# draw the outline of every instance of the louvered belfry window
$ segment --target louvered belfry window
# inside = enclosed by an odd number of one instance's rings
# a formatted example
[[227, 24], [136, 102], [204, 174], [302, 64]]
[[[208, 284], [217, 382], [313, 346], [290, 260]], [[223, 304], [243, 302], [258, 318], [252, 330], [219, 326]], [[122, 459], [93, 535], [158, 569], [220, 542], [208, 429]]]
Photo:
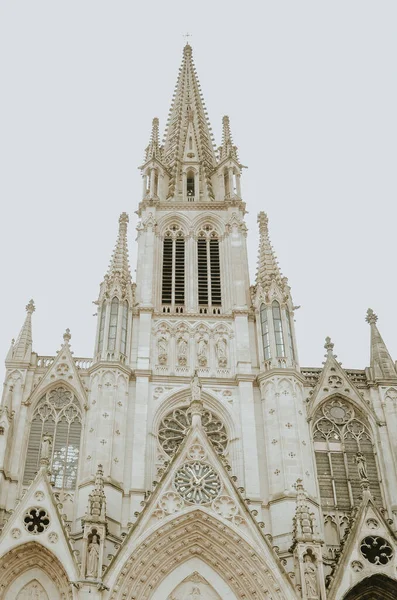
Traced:
[[167, 230], [163, 243], [163, 258], [162, 281], [162, 292], [161, 297], [163, 305], [175, 308], [177, 312], [183, 312], [183, 308], [185, 303], [185, 240], [179, 226], [174, 225]]
[[337, 508], [344, 512], [349, 511], [360, 503], [360, 497], [362, 493], [357, 461], [357, 453], [361, 452], [365, 459], [368, 481], [373, 498], [377, 504], [382, 504], [380, 481], [374, 448], [367, 420], [360, 412], [344, 399], [335, 398], [324, 403], [317, 412], [314, 421], [313, 438], [321, 500], [323, 511]]
[[52, 439], [52, 455], [50, 460], [51, 480], [54, 487], [64, 489], [74, 489], [76, 484], [81, 434], [81, 412], [79, 403], [73, 393], [64, 386], [60, 386], [49, 391], [40, 399], [32, 417], [23, 480], [24, 485], [28, 485], [34, 478], [40, 467], [40, 455], [43, 436], [48, 434]]
[[220, 307], [222, 304], [220, 263], [220, 247], [218, 237], [209, 224], [200, 231], [197, 243], [197, 258], [198, 280], [198, 301], [199, 307]]
[[98, 350], [99, 354], [101, 352], [103, 348], [104, 336], [105, 320], [106, 312], [106, 305], [104, 301], [100, 309], [100, 324], [99, 328], [98, 345]]
[[280, 305], [275, 299], [272, 304], [272, 310], [274, 331], [276, 346], [276, 353], [277, 357], [285, 357], [285, 348], [283, 330], [281, 314]]

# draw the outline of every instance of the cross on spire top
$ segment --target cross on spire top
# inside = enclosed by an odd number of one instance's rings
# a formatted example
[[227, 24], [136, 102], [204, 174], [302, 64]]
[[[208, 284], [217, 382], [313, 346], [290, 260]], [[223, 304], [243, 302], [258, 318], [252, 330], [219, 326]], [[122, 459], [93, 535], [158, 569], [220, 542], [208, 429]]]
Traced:
[[187, 44], [189, 44], [189, 38], [192, 37], [192, 34], [191, 34], [187, 32], [188, 33], [183, 34], [184, 39], [185, 37], [186, 43]]

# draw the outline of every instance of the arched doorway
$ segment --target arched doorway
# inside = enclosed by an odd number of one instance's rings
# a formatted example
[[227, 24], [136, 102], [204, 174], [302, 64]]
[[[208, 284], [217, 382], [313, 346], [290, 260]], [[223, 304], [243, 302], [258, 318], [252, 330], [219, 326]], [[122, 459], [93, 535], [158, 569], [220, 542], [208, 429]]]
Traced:
[[13, 599], [24, 600], [31, 597], [43, 600], [72, 600], [72, 591], [68, 577], [62, 565], [50, 551], [36, 542], [30, 542], [12, 549], [0, 559], [0, 600], [9, 600]]
[[397, 581], [394, 580], [384, 575], [374, 575], [361, 581], [345, 595], [343, 600], [396, 600], [397, 596]]

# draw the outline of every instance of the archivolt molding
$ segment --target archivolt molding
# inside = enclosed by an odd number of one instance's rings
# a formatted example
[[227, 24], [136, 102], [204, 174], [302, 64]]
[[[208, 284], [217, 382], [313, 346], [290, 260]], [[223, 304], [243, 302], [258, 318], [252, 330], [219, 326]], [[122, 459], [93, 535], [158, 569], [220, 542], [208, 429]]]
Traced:
[[[181, 387], [178, 391], [172, 390], [163, 397], [161, 404], [157, 409], [154, 415], [152, 425], [152, 431], [153, 435], [157, 436], [158, 429], [163, 418], [174, 409], [180, 407], [186, 407], [190, 404], [191, 396], [191, 392], [190, 385]], [[202, 398], [204, 405], [204, 409], [208, 409], [212, 412], [219, 416], [226, 426], [229, 436], [229, 440], [235, 439], [237, 433], [234, 422], [229, 406], [222, 404], [218, 398], [213, 393], [206, 389], [202, 389]]]
[[57, 586], [62, 600], [72, 600], [73, 597], [68, 577], [62, 565], [59, 561], [47, 548], [36, 542], [31, 542], [12, 549], [0, 559], [0, 600], [8, 600], [7, 591], [9, 587], [19, 575], [33, 568], [39, 568], [43, 570], [50, 579]]
[[198, 557], [209, 565], [226, 580], [238, 598], [257, 600], [286, 600], [294, 597], [280, 565], [280, 573], [276, 580], [261, 554], [228, 526], [200, 510], [195, 510], [172, 520], [156, 530], [137, 547], [120, 570], [110, 596], [111, 600], [132, 600], [136, 598], [148, 600], [153, 592], [169, 573], [179, 565], [194, 557]]

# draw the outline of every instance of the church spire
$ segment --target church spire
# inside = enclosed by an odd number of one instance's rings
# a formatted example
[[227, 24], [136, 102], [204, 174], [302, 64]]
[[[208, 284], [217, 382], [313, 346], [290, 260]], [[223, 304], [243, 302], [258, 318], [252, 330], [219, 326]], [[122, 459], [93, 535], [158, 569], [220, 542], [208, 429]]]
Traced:
[[377, 323], [378, 317], [370, 307], [367, 311], [366, 320], [370, 325], [371, 329], [371, 341], [370, 362], [370, 366], [372, 373], [373, 380], [397, 380], [397, 371], [392, 359], [385, 344], [377, 327]]
[[32, 349], [32, 323], [31, 321], [32, 315], [35, 310], [34, 300], [30, 300], [26, 307], [27, 314], [23, 325], [16, 342], [12, 347], [7, 358], [7, 362], [20, 362], [29, 363], [30, 361]]
[[222, 161], [228, 158], [231, 158], [238, 162], [237, 147], [233, 143], [230, 125], [230, 121], [229, 117], [225, 115], [222, 120], [222, 146], [220, 146], [219, 151], [220, 160]]
[[258, 262], [256, 280], [257, 285], [261, 285], [267, 293], [273, 281], [278, 285], [281, 290], [285, 290], [284, 289], [288, 280], [281, 274], [275, 254], [269, 238], [268, 219], [267, 214], [262, 211], [258, 214], [257, 221], [259, 225], [260, 241], [259, 245]]
[[119, 228], [118, 235], [114, 251], [113, 252], [107, 275], [108, 281], [118, 278], [122, 281], [124, 285], [131, 283], [131, 276], [129, 264], [127, 234], [127, 229], [129, 218], [127, 213], [123, 212], [119, 218]]
[[211, 174], [217, 163], [213, 143], [212, 133], [192, 56], [192, 47], [186, 43], [183, 52], [183, 57], [169, 114], [165, 136], [163, 157], [165, 165], [170, 174], [167, 198], [173, 198], [176, 192], [180, 163], [184, 162], [187, 137], [191, 138], [191, 142], [197, 152], [196, 160], [202, 169], [202, 182], [209, 197], [214, 198], [214, 193], [211, 180]]
[[145, 160], [148, 161], [154, 158], [161, 161], [162, 155], [162, 148], [160, 143], [159, 132], [159, 118], [155, 117], [152, 122], [152, 127], [150, 139], [148, 147], [146, 149], [146, 153]]

